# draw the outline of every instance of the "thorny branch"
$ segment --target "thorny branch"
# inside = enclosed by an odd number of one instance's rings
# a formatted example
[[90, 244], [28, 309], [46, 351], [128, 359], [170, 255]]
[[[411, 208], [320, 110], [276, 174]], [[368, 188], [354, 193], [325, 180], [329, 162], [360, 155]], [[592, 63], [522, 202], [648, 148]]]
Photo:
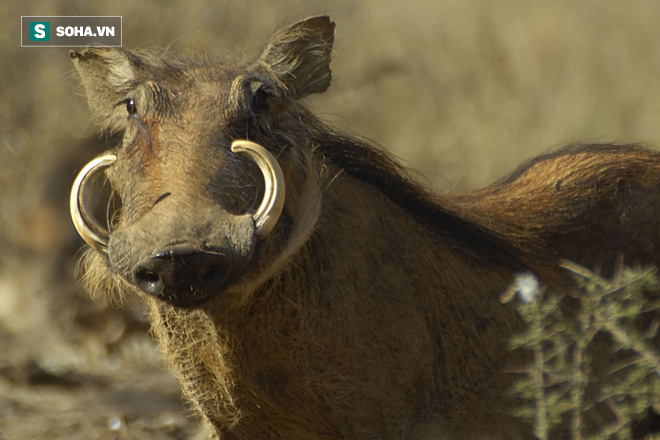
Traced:
[[657, 339], [660, 287], [654, 270], [634, 270], [621, 266], [610, 281], [582, 267], [569, 262], [563, 262], [562, 266], [573, 274], [580, 291], [578, 296], [571, 295], [572, 300], [577, 299], [578, 307], [561, 307], [568, 296], [545, 291], [526, 274], [520, 274], [501, 299], [506, 303], [517, 297], [517, 310], [527, 324], [526, 330], [512, 339], [512, 349], [517, 350], [530, 350], [534, 358], [517, 384], [515, 390], [527, 403], [517, 414], [532, 423], [538, 439], [564, 438], [569, 432], [572, 440], [593, 439], [618, 439], [631, 438], [632, 424], [660, 402], [660, 354], [657, 347]]

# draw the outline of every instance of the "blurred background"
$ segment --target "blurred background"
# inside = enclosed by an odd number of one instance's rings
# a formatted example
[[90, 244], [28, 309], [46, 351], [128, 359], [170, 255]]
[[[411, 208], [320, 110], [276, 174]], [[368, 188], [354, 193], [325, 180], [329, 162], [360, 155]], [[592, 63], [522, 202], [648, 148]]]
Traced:
[[139, 306], [120, 309], [87, 298], [73, 278], [81, 244], [68, 217], [68, 190], [79, 168], [106, 147], [90, 128], [87, 104], [65, 48], [21, 48], [20, 43], [20, 15], [122, 15], [124, 48], [168, 47], [237, 57], [257, 55], [266, 39], [280, 27], [310, 15], [329, 14], [337, 24], [332, 86], [326, 94], [308, 98], [307, 103], [320, 117], [340, 130], [368, 138], [392, 152], [417, 173], [420, 181], [440, 192], [459, 192], [482, 186], [509, 172], [526, 159], [571, 142], [638, 142], [660, 147], [660, 47], [656, 36], [660, 2], [603, 0], [532, 2], [520, 0], [411, 0], [403, 2], [335, 0], [165, 1], [8, 1], [0, 13], [0, 153], [0, 439], [47, 438], [115, 439], [186, 438], [199, 434], [195, 420], [186, 417], [176, 383], [162, 368]]

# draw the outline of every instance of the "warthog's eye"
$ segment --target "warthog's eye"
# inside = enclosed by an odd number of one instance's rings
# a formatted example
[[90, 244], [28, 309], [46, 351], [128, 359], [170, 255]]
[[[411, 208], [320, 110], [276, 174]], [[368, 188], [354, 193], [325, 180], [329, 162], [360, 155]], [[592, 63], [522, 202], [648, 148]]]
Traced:
[[138, 108], [136, 103], [134, 99], [132, 98], [127, 98], [116, 103], [115, 106], [125, 105], [127, 110], [128, 116], [130, 116], [138, 114]]
[[135, 101], [131, 98], [130, 98], [125, 101], [126, 103], [126, 108], [129, 115], [133, 115], [137, 113], [138, 110]]

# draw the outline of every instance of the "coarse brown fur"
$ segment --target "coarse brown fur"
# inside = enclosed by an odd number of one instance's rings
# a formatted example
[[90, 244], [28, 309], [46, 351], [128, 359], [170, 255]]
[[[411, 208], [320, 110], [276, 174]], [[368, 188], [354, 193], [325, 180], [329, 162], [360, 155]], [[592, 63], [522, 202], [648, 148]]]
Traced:
[[[89, 292], [122, 295], [134, 293], [148, 301], [153, 331], [169, 367], [178, 375], [185, 396], [208, 423], [215, 437], [233, 439], [529, 438], [530, 430], [511, 415], [517, 401], [509, 394], [512, 377], [505, 371], [519, 361], [508, 351], [509, 337], [521, 326], [514, 311], [497, 300], [517, 272], [529, 270], [553, 288], [570, 288], [569, 278], [556, 264], [562, 258], [608, 271], [621, 253], [627, 263], [657, 264], [658, 207], [660, 155], [636, 146], [589, 145], [572, 147], [535, 159], [488, 188], [460, 196], [433, 195], [406, 176], [405, 170], [380, 149], [334, 132], [309, 113], [297, 100], [309, 94], [324, 92], [330, 83], [329, 65], [334, 25], [327, 17], [317, 17], [295, 24], [275, 35], [259, 59], [229, 63], [203, 58], [138, 55], [123, 50], [99, 48], [72, 54], [86, 89], [92, 111], [103, 128], [125, 134], [116, 163], [106, 173], [123, 205], [111, 231], [108, 256], [90, 250], [83, 259], [84, 281]], [[220, 250], [231, 259], [232, 273], [226, 284], [198, 307], [178, 307], [139, 291], [132, 270], [141, 260], [182, 243], [197, 250]], [[260, 143], [276, 155], [284, 171], [287, 195], [283, 214], [273, 232], [263, 241], [256, 240], [250, 214], [261, 198], [263, 184], [256, 166], [228, 151], [231, 141], [242, 137]]]

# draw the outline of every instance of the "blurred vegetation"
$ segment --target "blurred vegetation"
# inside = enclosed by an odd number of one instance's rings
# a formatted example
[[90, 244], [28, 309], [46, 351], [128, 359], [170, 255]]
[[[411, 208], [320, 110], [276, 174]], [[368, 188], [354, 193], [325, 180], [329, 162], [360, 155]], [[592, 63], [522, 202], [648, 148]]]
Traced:
[[0, 373], [25, 362], [45, 368], [86, 370], [123, 365], [158, 366], [158, 358], [148, 340], [140, 313], [118, 312], [88, 300], [72, 277], [81, 243], [70, 223], [67, 210], [68, 191], [78, 169], [106, 147], [91, 131], [87, 104], [65, 48], [21, 48], [20, 43], [20, 15], [122, 15], [125, 48], [167, 47], [234, 57], [257, 54], [263, 42], [278, 28], [308, 15], [329, 13], [337, 24], [332, 86], [326, 94], [308, 98], [308, 105], [321, 117], [341, 130], [375, 140], [419, 172], [419, 179], [440, 191], [458, 191], [483, 186], [515, 168], [521, 161], [563, 144], [590, 140], [646, 143], [660, 146], [660, 47], [656, 39], [660, 2], [604, 0], [535, 2], [524, 0], [412, 0], [405, 2], [333, 0], [249, 0], [132, 1], [122, 0], [87, 2], [75, 0], [22, 2], [11, 0], [2, 3], [0, 45], [0, 262]]
[[517, 279], [510, 291], [518, 293], [517, 309], [527, 325], [526, 330], [512, 339], [512, 349], [531, 351], [532, 358], [516, 386], [516, 393], [528, 403], [521, 406], [518, 415], [534, 425], [536, 437], [541, 440], [556, 438], [577, 440], [640, 439], [648, 432], [658, 431], [639, 424], [658, 417], [654, 411], [660, 404], [660, 354], [657, 349], [659, 323], [657, 318], [660, 307], [660, 286], [655, 270], [633, 269], [622, 267], [610, 281], [574, 263], [565, 263], [564, 267], [575, 275], [579, 290], [578, 294], [564, 297], [529, 283], [529, 275]]

